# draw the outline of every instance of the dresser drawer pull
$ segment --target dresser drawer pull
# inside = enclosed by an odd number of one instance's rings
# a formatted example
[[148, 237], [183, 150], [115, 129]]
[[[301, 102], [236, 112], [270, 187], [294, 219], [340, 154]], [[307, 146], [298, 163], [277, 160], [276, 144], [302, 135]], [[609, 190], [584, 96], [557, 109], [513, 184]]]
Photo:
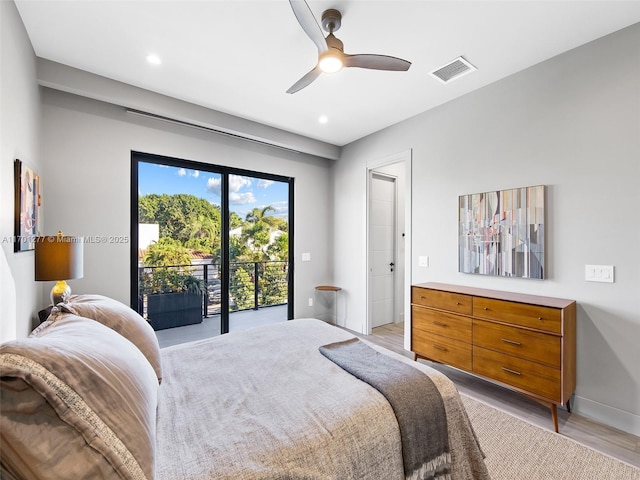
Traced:
[[438, 350], [440, 350], [446, 352], [447, 350], [446, 348], [438, 345], [432, 345], [432, 347]]
[[486, 311], [487, 311], [490, 309], [487, 307], [482, 308]]
[[543, 317], [538, 317], [538, 320], [543, 320]]
[[437, 321], [433, 321], [433, 324], [437, 326], [444, 327], [448, 326], [447, 325], [447, 324]]
[[458, 306], [462, 305], [462, 303], [460, 302], [456, 302], [457, 307]]
[[521, 374], [521, 373], [514, 370], [509, 369], [505, 367], [502, 367], [502, 370], [508, 373], [520, 376]]
[[501, 338], [501, 340], [502, 342], [518, 346], [521, 346], [521, 343], [516, 341], [503, 338]]

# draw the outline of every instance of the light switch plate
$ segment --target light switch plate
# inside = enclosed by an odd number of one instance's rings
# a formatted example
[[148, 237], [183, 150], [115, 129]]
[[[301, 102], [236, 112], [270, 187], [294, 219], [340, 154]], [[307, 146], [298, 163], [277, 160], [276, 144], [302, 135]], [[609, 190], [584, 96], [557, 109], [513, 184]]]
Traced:
[[429, 267], [429, 257], [427, 256], [419, 256], [418, 261], [419, 259], [419, 267]]
[[614, 265], [585, 265], [585, 280], [587, 281], [609, 283], [614, 283]]
[[307, 262], [311, 260], [311, 254], [309, 253], [302, 253], [301, 258], [301, 259], [303, 262]]

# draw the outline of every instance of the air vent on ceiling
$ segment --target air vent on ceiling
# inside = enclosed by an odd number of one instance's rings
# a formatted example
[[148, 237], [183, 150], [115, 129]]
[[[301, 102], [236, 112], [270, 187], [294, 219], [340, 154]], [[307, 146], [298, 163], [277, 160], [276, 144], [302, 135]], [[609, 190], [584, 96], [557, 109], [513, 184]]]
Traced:
[[452, 80], [461, 77], [478, 69], [462, 57], [458, 57], [452, 61], [430, 73], [443, 83], [447, 83]]

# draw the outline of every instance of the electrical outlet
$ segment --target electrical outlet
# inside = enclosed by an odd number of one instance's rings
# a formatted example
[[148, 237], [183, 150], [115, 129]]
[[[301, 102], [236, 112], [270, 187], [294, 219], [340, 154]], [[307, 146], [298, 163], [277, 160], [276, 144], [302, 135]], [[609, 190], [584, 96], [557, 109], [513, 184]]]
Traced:
[[311, 307], [313, 306], [313, 298], [308, 298], [308, 306]]
[[427, 256], [419, 256], [418, 261], [419, 259], [419, 267], [429, 267], [429, 257]]

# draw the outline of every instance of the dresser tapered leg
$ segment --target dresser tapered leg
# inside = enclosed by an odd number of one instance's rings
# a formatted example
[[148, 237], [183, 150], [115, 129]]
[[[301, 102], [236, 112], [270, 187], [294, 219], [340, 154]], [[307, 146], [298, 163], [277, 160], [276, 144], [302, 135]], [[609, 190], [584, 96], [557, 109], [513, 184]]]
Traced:
[[556, 404], [551, 404], [551, 410], [554, 427], [556, 433], [558, 433], [558, 421], [557, 408]]
[[568, 412], [571, 413], [571, 411], [570, 400], [568, 399], [566, 403], [566, 407]]

